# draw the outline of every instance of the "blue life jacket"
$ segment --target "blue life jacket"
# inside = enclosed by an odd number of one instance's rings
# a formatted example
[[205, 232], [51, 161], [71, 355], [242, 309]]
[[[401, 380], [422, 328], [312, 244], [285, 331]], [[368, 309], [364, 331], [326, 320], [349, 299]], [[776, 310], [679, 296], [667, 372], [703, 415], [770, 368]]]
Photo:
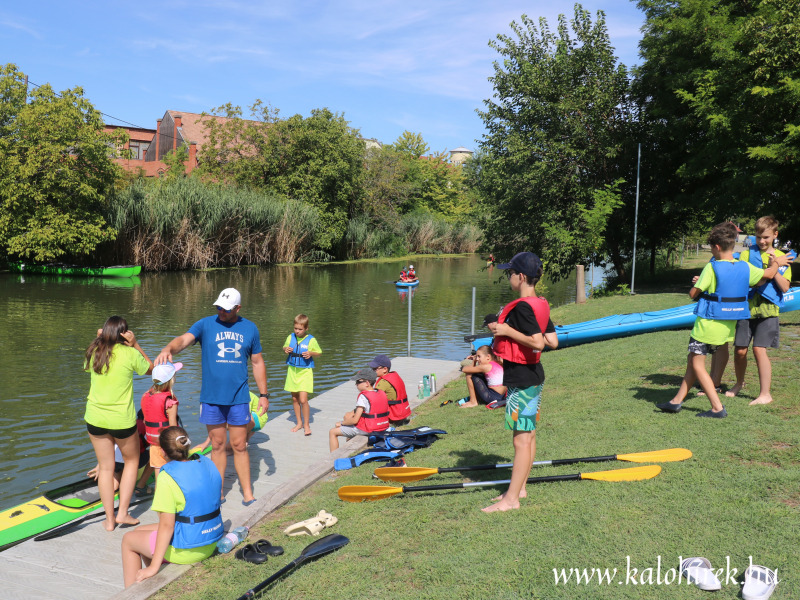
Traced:
[[702, 292], [694, 311], [697, 316], [708, 319], [721, 320], [735, 320], [750, 319], [750, 314], [748, 301], [749, 281], [750, 273], [748, 264], [741, 261], [730, 262], [712, 260], [711, 264], [716, 278], [716, 291], [712, 293]]
[[[758, 294], [763, 298], [780, 307], [784, 305], [783, 293], [778, 286], [774, 279], [751, 289], [748, 297], [751, 298]], [[754, 267], [764, 269], [761, 251], [754, 243], [750, 248], [748, 260]], [[788, 268], [788, 265], [778, 269], [778, 274], [783, 275]], [[786, 254], [795, 259], [797, 255], [793, 249]]]
[[313, 356], [307, 359], [302, 356], [303, 353], [308, 351], [310, 342], [313, 338], [312, 334], [308, 334], [304, 337], [302, 342], [299, 343], [295, 333], [292, 333], [290, 340], [291, 353], [287, 355], [286, 364], [292, 366], [302, 368], [314, 368], [314, 361]]
[[198, 458], [185, 461], [170, 461], [162, 467], [175, 481], [184, 495], [186, 503], [184, 510], [176, 514], [175, 530], [171, 543], [173, 547], [181, 549], [195, 548], [216, 542], [225, 534], [220, 512], [220, 493], [222, 482], [218, 469], [207, 456], [198, 456]]

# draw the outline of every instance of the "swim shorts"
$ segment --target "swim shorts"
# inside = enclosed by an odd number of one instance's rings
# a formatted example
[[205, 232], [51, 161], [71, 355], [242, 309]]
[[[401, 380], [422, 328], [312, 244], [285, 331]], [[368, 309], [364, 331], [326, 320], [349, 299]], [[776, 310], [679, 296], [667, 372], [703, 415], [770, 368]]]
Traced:
[[131, 427], [123, 429], [109, 429], [92, 425], [87, 422], [87, 430], [90, 435], [98, 436], [109, 435], [116, 439], [125, 439], [137, 433], [137, 428], [136, 424]]
[[506, 409], [505, 416], [505, 428], [514, 431], [535, 431], [539, 408], [541, 395], [543, 384], [526, 388], [508, 388]]
[[691, 354], [704, 355], [713, 354], [719, 346], [709, 344], [701, 342], [696, 340], [690, 336], [688, 347], [688, 352]]
[[340, 426], [341, 434], [349, 439], [358, 435], [368, 436], [370, 434], [367, 432], [362, 430], [355, 426], [349, 426], [344, 425]]
[[160, 469], [162, 467], [168, 462], [167, 458], [162, 448], [159, 446], [150, 445], [150, 465], [151, 467]]
[[747, 320], [740, 320], [737, 322], [734, 343], [735, 347], [749, 347], [751, 340], [754, 347], [775, 348], [779, 348], [779, 340], [780, 326], [778, 317], [754, 318]]
[[199, 420], [202, 424], [213, 425], [227, 424], [233, 426], [246, 426], [251, 420], [250, 404], [221, 405], [201, 403]]

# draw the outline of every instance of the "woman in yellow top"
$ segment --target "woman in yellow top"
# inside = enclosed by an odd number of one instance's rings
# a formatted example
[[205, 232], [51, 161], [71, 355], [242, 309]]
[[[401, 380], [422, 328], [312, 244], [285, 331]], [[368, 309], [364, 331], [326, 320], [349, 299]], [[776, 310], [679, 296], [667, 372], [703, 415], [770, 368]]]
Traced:
[[[153, 364], [139, 345], [133, 332], [129, 330], [125, 318], [113, 315], [105, 323], [85, 352], [84, 369], [91, 374], [91, 384], [84, 417], [89, 435], [98, 461], [98, 487], [106, 518], [103, 525], [110, 532], [119, 524], [137, 524], [138, 520], [127, 514], [137, 476], [139, 457], [139, 443], [133, 397], [133, 374], [145, 375], [151, 373]], [[124, 461], [124, 466], [119, 485], [119, 506], [116, 516], [114, 512], [114, 444], [119, 447]]]

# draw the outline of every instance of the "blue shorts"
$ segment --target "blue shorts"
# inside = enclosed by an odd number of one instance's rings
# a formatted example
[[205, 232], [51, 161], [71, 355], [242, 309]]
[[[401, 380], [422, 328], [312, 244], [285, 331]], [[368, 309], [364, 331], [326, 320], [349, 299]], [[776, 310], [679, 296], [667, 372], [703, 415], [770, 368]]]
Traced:
[[250, 423], [251, 417], [249, 404], [221, 405], [202, 403], [200, 405], [200, 423], [207, 425], [214, 425], [227, 424], [233, 426], [244, 426]]

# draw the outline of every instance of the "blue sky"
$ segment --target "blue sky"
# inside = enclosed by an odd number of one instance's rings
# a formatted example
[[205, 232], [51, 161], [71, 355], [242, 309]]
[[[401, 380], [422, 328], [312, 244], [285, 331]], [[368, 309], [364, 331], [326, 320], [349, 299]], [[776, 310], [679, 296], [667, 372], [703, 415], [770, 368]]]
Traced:
[[[312, 109], [326, 107], [342, 114], [365, 137], [391, 144], [405, 130], [421, 133], [433, 151], [465, 146], [474, 150], [485, 128], [475, 112], [492, 93], [488, 78], [497, 55], [487, 44], [500, 33], [510, 33], [509, 23], [524, 14], [534, 19], [545, 17], [554, 29], [558, 13], [572, 14], [574, 3], [537, 0], [382, 1], [348, 0], [332, 2], [233, 0], [92, 1], [72, 2], [46, 0], [4, 4], [0, 11], [0, 62], [14, 62], [35, 84], [50, 83], [57, 91], [80, 85], [99, 111], [135, 125], [152, 128], [167, 109], [201, 113], [227, 102], [246, 107], [259, 98], [279, 109], [281, 116], [308, 115]], [[604, 9], [611, 38], [621, 61], [629, 66], [638, 63], [637, 48], [644, 17], [629, 0], [592, 0], [581, 3], [592, 12]], [[122, 124], [107, 117], [107, 123]]]

